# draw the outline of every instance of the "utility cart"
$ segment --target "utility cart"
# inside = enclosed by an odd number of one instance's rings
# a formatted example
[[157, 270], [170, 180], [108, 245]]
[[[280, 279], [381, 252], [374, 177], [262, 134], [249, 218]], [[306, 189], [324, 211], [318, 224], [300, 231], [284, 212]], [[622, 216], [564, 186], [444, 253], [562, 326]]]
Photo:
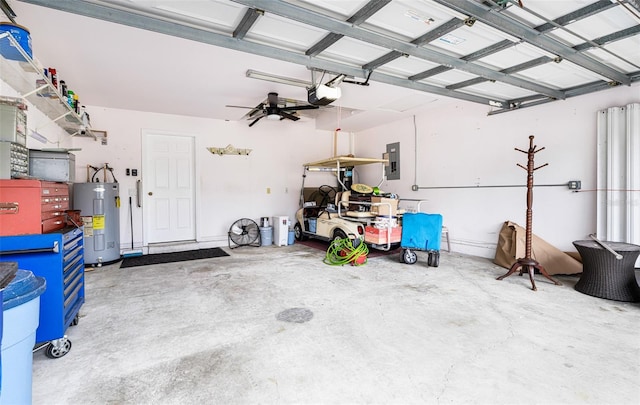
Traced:
[[400, 261], [407, 264], [413, 264], [417, 262], [417, 255], [416, 251], [424, 251], [428, 252], [428, 266], [439, 267], [441, 237], [442, 233], [442, 214], [429, 214], [421, 212], [414, 213], [404, 213], [402, 220], [402, 227], [401, 244], [402, 252], [400, 257]]

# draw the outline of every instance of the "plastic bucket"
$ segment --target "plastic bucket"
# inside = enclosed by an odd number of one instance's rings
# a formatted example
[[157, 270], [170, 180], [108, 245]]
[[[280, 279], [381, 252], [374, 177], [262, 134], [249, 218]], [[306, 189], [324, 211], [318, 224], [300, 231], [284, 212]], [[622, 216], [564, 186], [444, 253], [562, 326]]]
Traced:
[[273, 241], [273, 227], [269, 226], [270, 227], [260, 227], [261, 242], [261, 246], [268, 246], [272, 245]]
[[2, 388], [0, 392], [0, 404], [30, 404], [32, 400], [32, 371], [33, 355], [32, 350], [35, 344], [36, 329], [39, 323], [40, 297], [46, 287], [46, 282], [44, 278], [34, 276], [32, 272], [27, 270], [18, 270], [14, 279], [3, 292], [3, 334], [1, 347], [2, 369]]
[[288, 233], [288, 245], [290, 245], [294, 244], [295, 240], [295, 231], [293, 230], [289, 230]]
[[315, 219], [310, 219], [308, 220], [309, 228], [309, 232], [315, 233], [316, 231], [317, 220]]
[[[24, 27], [12, 23], [2, 22], [0, 25], [0, 33], [9, 32], [29, 57], [32, 58], [32, 54], [31, 39], [29, 31]], [[18, 49], [5, 38], [5, 39], [0, 40], [0, 52], [5, 58], [20, 61], [25, 61], [25, 59]]]

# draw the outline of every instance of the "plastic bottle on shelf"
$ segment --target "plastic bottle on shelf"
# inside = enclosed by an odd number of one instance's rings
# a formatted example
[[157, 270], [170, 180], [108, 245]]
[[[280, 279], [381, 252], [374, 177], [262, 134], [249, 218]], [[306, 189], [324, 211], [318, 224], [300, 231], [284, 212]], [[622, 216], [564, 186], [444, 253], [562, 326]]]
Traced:
[[73, 97], [74, 93], [73, 90], [68, 89], [67, 92], [67, 98], [66, 100], [69, 107], [73, 108]]
[[63, 97], [67, 97], [67, 88], [66, 84], [64, 80], [60, 80], [59, 85], [60, 83], [60, 92], [62, 96]]
[[80, 111], [79, 106], [79, 96], [76, 94], [74, 94], [73, 97], [73, 108], [76, 114], [79, 114]]
[[53, 68], [49, 67], [49, 72], [53, 86], [56, 88], [58, 88], [57, 76], [57, 72], [55, 68]]

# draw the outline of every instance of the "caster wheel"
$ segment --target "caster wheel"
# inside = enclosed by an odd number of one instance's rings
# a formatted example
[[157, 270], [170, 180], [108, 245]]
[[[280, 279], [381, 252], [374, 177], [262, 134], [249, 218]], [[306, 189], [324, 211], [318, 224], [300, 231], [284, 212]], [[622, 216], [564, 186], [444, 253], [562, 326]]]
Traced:
[[71, 349], [72, 344], [70, 340], [66, 338], [57, 339], [49, 343], [44, 354], [48, 357], [54, 359], [62, 357], [68, 353]]
[[427, 265], [429, 266], [433, 266], [434, 254], [431, 252], [428, 253]]
[[78, 325], [79, 321], [79, 315], [76, 315], [73, 320], [72, 319], [71, 325], [74, 326]]
[[435, 252], [433, 256], [432, 266], [434, 267], [438, 267], [439, 265], [440, 254], [439, 252]]
[[417, 261], [417, 254], [413, 251], [409, 249], [405, 249], [403, 253], [403, 257], [404, 263], [409, 264], [415, 264]]

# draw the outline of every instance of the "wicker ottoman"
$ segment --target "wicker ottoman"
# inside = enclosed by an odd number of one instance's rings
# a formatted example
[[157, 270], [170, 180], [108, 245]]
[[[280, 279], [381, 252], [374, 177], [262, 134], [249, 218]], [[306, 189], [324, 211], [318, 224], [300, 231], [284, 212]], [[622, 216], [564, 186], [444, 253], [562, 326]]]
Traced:
[[640, 287], [637, 282], [634, 269], [635, 262], [640, 254], [640, 246], [621, 242], [603, 242], [624, 257], [620, 261], [610, 252], [593, 240], [582, 240], [572, 242], [581, 255], [583, 264], [583, 271], [580, 279], [575, 286], [576, 290], [588, 295], [613, 300], [631, 302], [640, 302]]

